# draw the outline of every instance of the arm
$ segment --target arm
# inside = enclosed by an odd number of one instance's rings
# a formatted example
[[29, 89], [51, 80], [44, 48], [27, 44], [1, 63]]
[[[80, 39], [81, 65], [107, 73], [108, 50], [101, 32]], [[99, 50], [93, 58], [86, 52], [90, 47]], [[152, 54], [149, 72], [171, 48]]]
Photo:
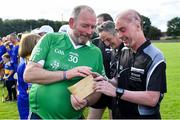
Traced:
[[152, 107], [156, 106], [157, 102], [158, 103], [160, 96], [160, 92], [156, 91], [133, 91], [125, 90], [124, 94], [122, 95], [121, 99], [127, 101], [134, 103], [148, 106]]
[[118, 86], [118, 82], [117, 82], [116, 78], [113, 78], [108, 81], [108, 82], [112, 84], [113, 86], [117, 87]]
[[[157, 104], [160, 96], [160, 92], [158, 91], [133, 91], [125, 90], [123, 95], [122, 95], [120, 99], [130, 102], [137, 104], [139, 104], [153, 107], [154, 106]], [[110, 83], [106, 81], [98, 81], [100, 82], [96, 82], [94, 89], [97, 91], [95, 92], [100, 92], [105, 94], [109, 96], [116, 97], [116, 87], [115, 87]]]
[[71, 79], [71, 78], [79, 76], [84, 77], [90, 74], [91, 73], [91, 69], [90, 67], [82, 66], [74, 68], [69, 70], [64, 73], [64, 71], [49, 71], [44, 69], [42, 65], [31, 61], [30, 60], [26, 67], [24, 74], [24, 78], [26, 82], [34, 83], [45, 84], [53, 83], [59, 81], [64, 80], [64, 78]]

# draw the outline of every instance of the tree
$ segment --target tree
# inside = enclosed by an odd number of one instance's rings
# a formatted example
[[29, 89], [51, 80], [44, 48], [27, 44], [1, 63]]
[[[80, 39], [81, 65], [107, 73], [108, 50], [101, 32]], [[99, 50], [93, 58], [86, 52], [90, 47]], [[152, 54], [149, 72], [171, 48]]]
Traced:
[[11, 20], [7, 19], [3, 21], [0, 17], [0, 37], [2, 37], [14, 32], [19, 33], [23, 32], [27, 32], [27, 31], [29, 32], [34, 29], [36, 28], [40, 28], [43, 25], [49, 25], [53, 28], [56, 33], [63, 24], [67, 24], [69, 22], [65, 21], [53, 21], [44, 19], [34, 20], [27, 20], [17, 19]]
[[148, 38], [149, 31], [151, 26], [151, 22], [149, 18], [145, 16], [141, 15], [142, 20], [143, 30], [146, 38], [147, 36]]
[[161, 34], [161, 30], [153, 26], [151, 26], [149, 32], [148, 36], [150, 36], [148, 38], [152, 40], [160, 40]]
[[168, 22], [167, 27], [168, 27], [167, 31], [167, 35], [172, 36], [179, 36], [180, 34], [180, 17], [176, 17], [174, 18], [169, 21]]
[[141, 15], [143, 28], [144, 36], [145, 34], [146, 39], [155, 40], [159, 40], [161, 36], [161, 30], [153, 26], [151, 26], [151, 22], [149, 18], [145, 16]]

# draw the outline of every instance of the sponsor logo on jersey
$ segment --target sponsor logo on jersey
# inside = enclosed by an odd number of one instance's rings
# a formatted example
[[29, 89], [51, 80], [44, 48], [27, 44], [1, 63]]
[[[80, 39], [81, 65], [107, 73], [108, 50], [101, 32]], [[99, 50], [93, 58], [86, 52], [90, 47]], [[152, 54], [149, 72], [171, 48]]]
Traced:
[[64, 51], [61, 50], [56, 48], [55, 51], [55, 53], [62, 55], [64, 55]]

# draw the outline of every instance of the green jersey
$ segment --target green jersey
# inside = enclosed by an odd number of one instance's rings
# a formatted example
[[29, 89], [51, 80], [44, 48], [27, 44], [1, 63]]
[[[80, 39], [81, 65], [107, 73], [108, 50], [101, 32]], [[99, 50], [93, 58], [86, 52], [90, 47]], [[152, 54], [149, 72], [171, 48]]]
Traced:
[[[30, 60], [34, 62], [42, 64], [44, 69], [51, 71], [58, 71], [56, 70], [65, 71], [71, 69], [78, 66], [88, 66], [92, 68], [92, 71], [97, 72], [101, 74], [105, 74], [102, 59], [102, 55], [100, 49], [96, 47], [92, 44], [90, 43], [79, 47], [75, 46], [71, 39], [70, 38], [66, 33], [51, 33], [46, 35], [37, 43], [37, 44], [33, 50]], [[41, 118], [46, 119], [68, 119], [79, 118], [82, 114], [82, 110], [76, 111], [72, 106], [70, 100], [70, 93], [67, 88], [82, 79], [81, 77], [75, 77], [75, 78], [68, 80], [64, 80], [57, 82], [45, 85], [39, 84], [33, 84], [30, 93], [30, 107], [31, 111], [39, 115]]]

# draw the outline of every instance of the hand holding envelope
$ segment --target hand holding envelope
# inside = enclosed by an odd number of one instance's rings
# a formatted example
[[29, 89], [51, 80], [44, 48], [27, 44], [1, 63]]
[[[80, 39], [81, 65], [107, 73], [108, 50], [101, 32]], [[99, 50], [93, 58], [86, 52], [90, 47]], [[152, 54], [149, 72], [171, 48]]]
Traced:
[[92, 75], [90, 75], [86, 77], [81, 80], [77, 83], [72, 86], [68, 87], [68, 89], [72, 94], [77, 96], [82, 100], [94, 92], [93, 87], [93, 83], [96, 82], [92, 79], [94, 79]]

